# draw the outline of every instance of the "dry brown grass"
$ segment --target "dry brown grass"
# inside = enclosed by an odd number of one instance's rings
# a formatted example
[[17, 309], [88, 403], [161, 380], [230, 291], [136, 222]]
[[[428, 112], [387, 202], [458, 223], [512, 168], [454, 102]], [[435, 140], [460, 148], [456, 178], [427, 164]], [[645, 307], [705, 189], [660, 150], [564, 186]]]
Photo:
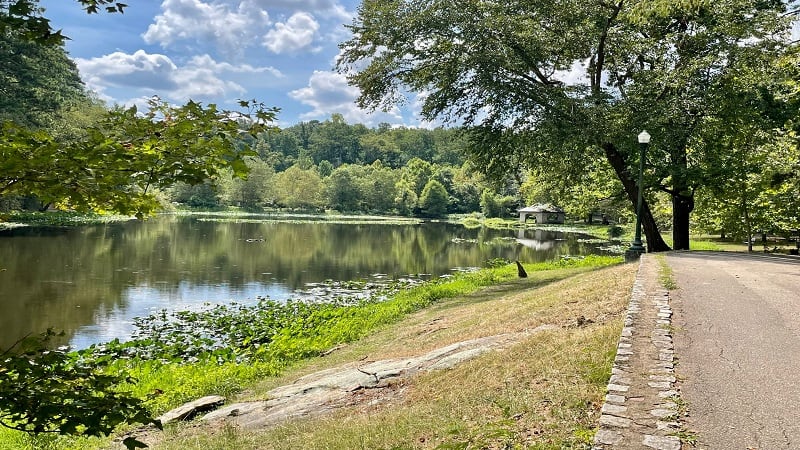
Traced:
[[248, 394], [252, 397], [262, 397], [268, 389], [309, 372], [366, 357], [374, 359], [414, 355], [458, 341], [504, 333], [523, 332], [544, 324], [558, 325], [554, 329], [533, 334], [505, 350], [490, 353], [446, 371], [428, 373], [394, 386], [393, 395], [383, 401], [365, 396], [366, 401], [318, 418], [290, 421], [278, 427], [257, 432], [225, 428], [212, 430], [194, 427], [169, 431], [159, 449], [291, 449], [488, 448], [583, 448], [595, 426], [620, 331], [622, 315], [628, 301], [636, 267], [627, 264], [582, 274], [540, 275], [544, 279], [531, 279], [485, 290], [470, 296], [444, 301], [319, 360], [302, 365], [285, 377], [263, 383]]

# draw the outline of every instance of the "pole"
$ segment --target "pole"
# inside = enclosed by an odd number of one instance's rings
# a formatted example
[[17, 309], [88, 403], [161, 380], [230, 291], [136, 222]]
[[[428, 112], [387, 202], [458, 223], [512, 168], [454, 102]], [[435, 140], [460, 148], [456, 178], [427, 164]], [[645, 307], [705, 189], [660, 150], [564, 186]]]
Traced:
[[643, 173], [646, 150], [651, 136], [644, 130], [639, 136], [640, 151], [639, 160], [638, 187], [638, 192], [636, 210], [636, 218], [635, 235], [634, 239], [626, 253], [625, 261], [634, 261], [639, 259], [646, 250], [642, 243], [641, 234], [641, 218], [643, 202]]
[[646, 154], [647, 143], [640, 143], [640, 155], [638, 181], [638, 193], [636, 213], [636, 220], [635, 237], [631, 247], [631, 249], [641, 253], [645, 252], [641, 237], [641, 219], [643, 199], [643, 171], [645, 154]]

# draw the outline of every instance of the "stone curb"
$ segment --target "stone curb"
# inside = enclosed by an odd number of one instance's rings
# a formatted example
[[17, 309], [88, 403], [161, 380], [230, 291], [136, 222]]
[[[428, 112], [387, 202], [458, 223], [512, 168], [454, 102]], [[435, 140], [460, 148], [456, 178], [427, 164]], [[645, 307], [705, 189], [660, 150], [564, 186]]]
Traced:
[[595, 435], [593, 450], [653, 449], [660, 450], [681, 450], [681, 440], [676, 434], [681, 428], [679, 421], [679, 393], [676, 387], [674, 347], [671, 331], [672, 312], [668, 291], [658, 283], [658, 264], [654, 257], [644, 254], [641, 258], [619, 342], [599, 421], [600, 425]]

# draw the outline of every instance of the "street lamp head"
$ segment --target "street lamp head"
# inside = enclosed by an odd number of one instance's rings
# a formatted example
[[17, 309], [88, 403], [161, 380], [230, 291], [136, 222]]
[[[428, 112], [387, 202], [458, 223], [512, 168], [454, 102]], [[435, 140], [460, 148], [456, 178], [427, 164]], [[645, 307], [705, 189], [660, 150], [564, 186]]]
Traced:
[[649, 144], [650, 142], [651, 137], [649, 133], [645, 130], [643, 130], [638, 136], [638, 142], [641, 144]]

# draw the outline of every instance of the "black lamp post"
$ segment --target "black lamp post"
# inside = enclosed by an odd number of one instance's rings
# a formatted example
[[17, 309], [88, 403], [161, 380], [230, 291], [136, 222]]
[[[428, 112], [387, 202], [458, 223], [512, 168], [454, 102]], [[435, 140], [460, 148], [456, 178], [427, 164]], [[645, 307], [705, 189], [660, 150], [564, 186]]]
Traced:
[[645, 252], [645, 248], [642, 243], [641, 236], [641, 214], [643, 199], [643, 174], [644, 162], [646, 150], [651, 138], [650, 134], [645, 130], [638, 135], [638, 141], [640, 145], [639, 170], [638, 183], [638, 194], [636, 212], [636, 224], [634, 240], [626, 253], [626, 260], [630, 261], [637, 260]]

